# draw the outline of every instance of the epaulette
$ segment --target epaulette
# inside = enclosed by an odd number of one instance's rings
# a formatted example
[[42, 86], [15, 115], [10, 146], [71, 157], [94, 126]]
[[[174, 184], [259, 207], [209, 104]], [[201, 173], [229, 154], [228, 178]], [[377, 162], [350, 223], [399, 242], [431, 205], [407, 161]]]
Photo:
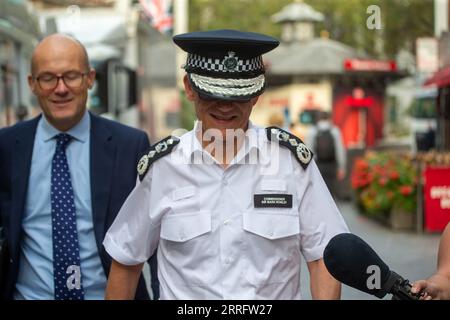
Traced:
[[267, 127], [266, 130], [267, 138], [271, 141], [277, 142], [281, 145], [286, 147], [291, 150], [297, 160], [304, 169], [306, 169], [310, 162], [313, 156], [313, 154], [306, 146], [301, 139], [284, 130], [277, 127]]
[[152, 163], [166, 155], [170, 153], [173, 149], [179, 142], [179, 138], [171, 136], [168, 136], [159, 142], [150, 147], [150, 149], [148, 153], [141, 157], [138, 163], [137, 168], [138, 173], [140, 181], [142, 181], [149, 169]]

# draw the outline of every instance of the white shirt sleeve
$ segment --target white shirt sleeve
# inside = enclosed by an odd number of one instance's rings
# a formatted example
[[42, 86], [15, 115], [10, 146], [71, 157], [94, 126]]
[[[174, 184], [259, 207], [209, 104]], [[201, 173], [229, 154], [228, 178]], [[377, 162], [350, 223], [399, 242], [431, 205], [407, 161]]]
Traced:
[[150, 205], [151, 199], [150, 195], [151, 187], [151, 172], [148, 172], [145, 178], [140, 182], [138, 181], [135, 187], [126, 200], [120, 210], [116, 218], [106, 234], [103, 244], [109, 255], [115, 260], [124, 265], [136, 265], [145, 262], [154, 252], [158, 244], [160, 231], [160, 223], [156, 221], [152, 221], [150, 213]]
[[307, 262], [317, 260], [323, 258], [323, 252], [330, 239], [337, 234], [349, 232], [346, 224], [330, 193], [329, 192], [315, 162], [312, 160], [307, 169], [303, 171], [301, 167], [295, 172], [299, 179], [305, 179], [307, 181], [299, 191], [298, 197], [300, 201], [299, 209], [300, 223], [300, 232], [301, 250], [304, 257]]

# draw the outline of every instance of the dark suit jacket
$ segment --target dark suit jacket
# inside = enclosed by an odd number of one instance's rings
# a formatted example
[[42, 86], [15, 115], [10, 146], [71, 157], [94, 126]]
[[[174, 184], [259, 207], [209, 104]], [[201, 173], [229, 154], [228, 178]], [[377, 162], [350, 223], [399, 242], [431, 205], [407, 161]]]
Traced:
[[[91, 114], [90, 151], [90, 171], [93, 224], [97, 246], [105, 273], [109, 274], [111, 259], [105, 250], [102, 244], [105, 235], [126, 198], [135, 185], [137, 172], [136, 167], [140, 157], [149, 147], [149, 141], [147, 135], [143, 132]], [[19, 258], [20, 242], [22, 235], [22, 220], [27, 193], [35, 133], [40, 116], [31, 120], [0, 130], [0, 225], [3, 225], [8, 249], [8, 265], [5, 279], [5, 283], [1, 289], [1, 297], [5, 299], [12, 298], [20, 264]], [[136, 299], [149, 299], [143, 278], [141, 277], [136, 295]]]

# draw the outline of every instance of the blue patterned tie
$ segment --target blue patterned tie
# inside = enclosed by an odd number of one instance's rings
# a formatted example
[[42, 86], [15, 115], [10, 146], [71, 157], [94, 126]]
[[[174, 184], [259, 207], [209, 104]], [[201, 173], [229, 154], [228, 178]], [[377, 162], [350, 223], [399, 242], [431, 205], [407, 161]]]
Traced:
[[66, 156], [65, 150], [72, 137], [67, 134], [59, 134], [55, 136], [57, 141], [55, 153], [52, 161], [51, 184], [51, 200], [52, 222], [53, 244], [53, 255], [55, 300], [84, 300], [84, 292], [81, 281], [81, 269], [78, 236], [76, 222], [76, 213], [74, 199], [74, 195], [72, 187], [70, 173]]

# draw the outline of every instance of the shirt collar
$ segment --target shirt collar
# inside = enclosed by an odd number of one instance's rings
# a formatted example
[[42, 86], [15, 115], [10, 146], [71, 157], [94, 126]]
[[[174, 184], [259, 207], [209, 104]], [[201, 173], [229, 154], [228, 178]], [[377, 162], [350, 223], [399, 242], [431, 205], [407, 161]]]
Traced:
[[255, 161], [257, 157], [261, 155], [262, 142], [265, 137], [264, 132], [260, 127], [256, 126], [250, 121], [247, 129], [245, 139], [245, 143], [238, 152], [235, 157], [230, 164], [236, 164], [244, 162], [245, 163], [247, 156], [251, 156], [253, 161]]
[[[64, 132], [70, 135], [77, 140], [83, 143], [88, 139], [90, 132], [90, 114], [86, 110], [83, 116], [79, 123], [66, 132]], [[43, 132], [42, 139], [46, 142], [52, 139], [58, 134], [62, 133], [62, 132], [49, 123], [44, 114], [39, 124]]]
[[191, 157], [196, 153], [200, 154], [204, 151], [202, 146], [197, 138], [195, 133], [199, 130], [199, 122], [197, 119], [194, 124], [194, 128], [190, 131], [180, 137], [180, 145], [182, 149], [183, 154], [186, 159], [192, 159]]
[[[235, 158], [230, 164], [237, 163], [241, 162], [245, 157], [248, 153], [261, 150], [263, 142], [265, 137], [264, 132], [260, 127], [256, 126], [250, 121], [246, 133], [245, 142], [239, 151]], [[188, 133], [179, 138], [183, 149], [184, 156], [189, 159], [196, 153], [201, 153], [205, 152], [201, 144], [196, 135], [197, 130], [199, 130], [199, 121], [197, 120], [194, 125], [194, 128]]]

